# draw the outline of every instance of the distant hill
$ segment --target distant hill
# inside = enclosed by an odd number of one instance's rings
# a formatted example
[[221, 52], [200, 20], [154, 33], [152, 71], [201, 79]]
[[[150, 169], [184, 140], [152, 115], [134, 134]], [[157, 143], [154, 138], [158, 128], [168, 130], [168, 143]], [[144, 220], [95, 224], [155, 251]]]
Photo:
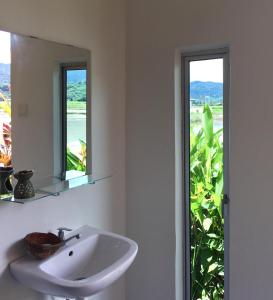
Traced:
[[[11, 96], [10, 91], [10, 64], [8, 64], [0, 63], [0, 91], [6, 98], [10, 99]], [[0, 98], [0, 101], [2, 101], [2, 98]]]
[[0, 73], [2, 73], [10, 75], [10, 64], [8, 64], [0, 63]]
[[8, 64], [0, 63], [0, 84], [10, 84], [10, 64]]
[[[72, 71], [68, 72], [68, 83], [73, 83], [86, 82], [86, 71], [84, 70], [74, 70], [76, 71]], [[10, 84], [10, 64], [8, 64], [0, 63], [0, 84]]]
[[206, 99], [207, 100], [211, 103], [216, 104], [220, 103], [222, 101], [223, 95], [223, 83], [213, 82], [208, 82], [194, 81], [190, 83], [190, 97], [192, 101], [196, 104], [204, 103]]
[[81, 82], [83, 81], [76, 83], [68, 83], [67, 86], [67, 100], [70, 101], [86, 101], [86, 82]]
[[[82, 70], [74, 70], [76, 71], [71, 71], [67, 73], [68, 77], [68, 89], [67, 96], [68, 100], [75, 101], [86, 101], [86, 71]], [[9, 100], [11, 96], [10, 91], [10, 64], [6, 64], [0, 63], [0, 92], [4, 94]], [[0, 100], [1, 102], [1, 97]]]
[[86, 71], [84, 70], [75, 70], [71, 71], [68, 71], [67, 74], [67, 100], [70, 101], [86, 101]]

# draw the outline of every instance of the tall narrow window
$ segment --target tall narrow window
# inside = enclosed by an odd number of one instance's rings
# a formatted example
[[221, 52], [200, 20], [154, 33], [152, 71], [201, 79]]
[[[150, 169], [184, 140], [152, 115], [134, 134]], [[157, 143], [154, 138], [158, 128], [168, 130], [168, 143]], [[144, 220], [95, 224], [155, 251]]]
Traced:
[[74, 178], [86, 174], [86, 147], [87, 139], [86, 135], [87, 109], [87, 70], [86, 65], [82, 64], [81, 65], [65, 66], [62, 68], [63, 88], [63, 132], [63, 177], [66, 179]]
[[226, 220], [223, 205], [227, 198], [227, 175], [228, 169], [227, 160], [228, 128], [227, 123], [228, 67], [226, 51], [217, 51], [213, 53], [202, 53], [184, 56], [184, 110], [185, 129], [184, 140], [185, 157], [184, 164], [185, 184], [186, 232], [185, 236], [186, 246], [186, 300], [219, 300], [225, 298], [225, 281], [227, 269], [225, 263], [225, 247], [226, 237], [225, 232]]

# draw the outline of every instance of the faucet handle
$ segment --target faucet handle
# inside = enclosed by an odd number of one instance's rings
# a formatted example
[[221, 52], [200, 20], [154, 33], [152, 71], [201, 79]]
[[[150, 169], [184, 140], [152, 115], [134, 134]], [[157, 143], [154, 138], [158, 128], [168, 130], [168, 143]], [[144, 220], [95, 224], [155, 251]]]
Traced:
[[65, 227], [60, 227], [56, 229], [59, 231], [72, 231], [72, 229]]
[[64, 227], [59, 227], [58, 229], [57, 227], [58, 232], [58, 236], [62, 241], [64, 238], [64, 231], [72, 231], [72, 229]]

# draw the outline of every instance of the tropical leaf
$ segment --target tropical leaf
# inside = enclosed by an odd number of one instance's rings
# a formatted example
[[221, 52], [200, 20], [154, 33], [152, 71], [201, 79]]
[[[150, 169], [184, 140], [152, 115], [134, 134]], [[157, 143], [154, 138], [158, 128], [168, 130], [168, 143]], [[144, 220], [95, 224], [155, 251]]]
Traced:
[[67, 171], [74, 170], [86, 172], [86, 144], [84, 141], [80, 140], [81, 150], [80, 149], [80, 154], [73, 153], [70, 149], [71, 148], [67, 147]]
[[208, 145], [210, 147], [212, 147], [213, 143], [213, 136], [214, 138], [213, 129], [213, 118], [211, 110], [209, 106], [207, 105], [204, 106], [203, 115], [203, 126]]

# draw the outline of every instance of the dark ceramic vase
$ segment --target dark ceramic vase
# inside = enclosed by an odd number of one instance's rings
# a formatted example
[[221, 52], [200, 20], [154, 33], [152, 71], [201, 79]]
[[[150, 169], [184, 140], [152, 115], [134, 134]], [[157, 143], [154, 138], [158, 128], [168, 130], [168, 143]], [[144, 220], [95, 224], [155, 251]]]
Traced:
[[14, 197], [17, 199], [24, 199], [31, 198], [35, 196], [35, 191], [30, 179], [33, 175], [33, 171], [29, 171], [25, 170], [24, 171], [20, 171], [14, 174], [14, 176], [18, 181], [15, 187], [14, 192]]
[[12, 193], [13, 189], [12, 185], [10, 181], [10, 176], [11, 176], [13, 172], [13, 168], [11, 167], [0, 167], [0, 193], [1, 195], [6, 194], [8, 194]]

